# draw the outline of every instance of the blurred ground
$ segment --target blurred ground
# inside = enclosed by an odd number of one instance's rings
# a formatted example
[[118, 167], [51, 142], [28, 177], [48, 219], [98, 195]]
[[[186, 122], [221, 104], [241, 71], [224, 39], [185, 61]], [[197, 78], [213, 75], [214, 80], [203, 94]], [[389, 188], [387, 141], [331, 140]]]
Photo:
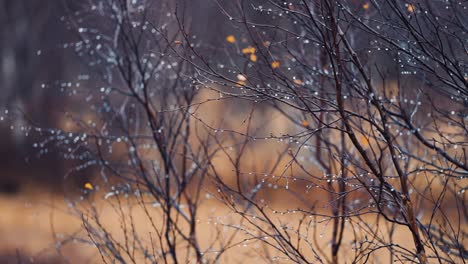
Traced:
[[[44, 193], [39, 190], [28, 189], [13, 195], [0, 195], [0, 207], [2, 212], [0, 219], [0, 263], [66, 263], [59, 255], [55, 250], [53, 228], [58, 232], [71, 233], [80, 226], [79, 220], [75, 217], [53, 208], [56, 206], [64, 208], [64, 200], [55, 196]], [[75, 263], [81, 263], [89, 253], [83, 248], [78, 251], [72, 247], [68, 247], [64, 253]]]
[[[43, 193], [38, 190], [28, 189], [14, 196], [0, 196], [0, 207], [2, 211], [0, 222], [0, 263], [103, 263], [95, 248], [79, 243], [69, 243], [57, 250], [56, 239], [67, 239], [67, 235], [74, 234], [81, 226], [79, 218], [75, 215], [70, 215], [66, 207], [65, 201], [61, 197]], [[230, 215], [226, 208], [219, 207], [213, 202], [202, 207], [200, 211], [200, 228], [198, 232], [201, 239], [202, 246], [207, 246], [213, 239], [215, 230], [219, 229], [222, 225], [237, 220], [234, 216]], [[269, 263], [254, 254], [257, 250], [262, 251], [263, 247], [257, 242], [245, 242], [235, 247], [222, 258], [222, 263]], [[102, 217], [103, 225], [119, 239], [123, 238], [119, 218], [107, 203], [103, 203], [98, 205]], [[147, 218], [141, 209], [136, 208], [132, 212], [138, 231], [143, 237], [152, 231]], [[327, 238], [331, 231], [330, 225], [326, 223], [317, 224], [317, 233], [320, 237], [317, 243], [325, 246], [329, 243]], [[411, 249], [412, 243], [406, 231], [397, 228], [394, 242]], [[351, 253], [350, 234], [354, 231], [349, 227], [345, 232], [345, 237], [343, 245], [344, 249]], [[379, 255], [382, 259], [371, 259], [370, 263], [388, 263], [388, 254], [383, 251]], [[285, 222], [292, 223], [298, 220], [297, 215], [291, 214], [280, 218]], [[291, 263], [279, 259], [276, 263]], [[278, 204], [278, 208], [286, 207], [287, 201], [282, 206]], [[240, 233], [239, 241], [246, 237]], [[275, 252], [270, 252], [271, 256], [275, 256]], [[223, 234], [227, 237], [230, 232]]]

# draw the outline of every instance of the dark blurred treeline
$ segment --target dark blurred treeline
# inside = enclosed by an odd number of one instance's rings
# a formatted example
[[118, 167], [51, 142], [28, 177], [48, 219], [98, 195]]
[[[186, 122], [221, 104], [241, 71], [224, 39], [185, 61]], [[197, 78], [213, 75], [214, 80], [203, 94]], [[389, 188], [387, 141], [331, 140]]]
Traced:
[[[53, 125], [54, 121], [53, 111], [59, 107], [58, 95], [46, 89], [41, 89], [41, 83], [49, 83], [64, 78], [72, 62], [68, 60], [58, 47], [61, 41], [72, 36], [60, 22], [60, 17], [64, 15], [65, 7], [62, 1], [58, 0], [41, 1], [37, 0], [1, 0], [0, 5], [0, 103], [2, 113], [5, 108], [16, 109], [18, 108], [25, 112], [26, 116], [44, 125]], [[36, 184], [50, 185], [60, 178], [60, 174], [63, 169], [57, 155], [51, 154], [41, 160], [34, 158], [36, 154], [32, 147], [32, 143], [35, 139], [33, 135], [27, 137], [21, 128], [26, 122], [20, 115], [11, 116], [12, 120], [4, 121], [0, 127], [0, 191], [7, 192], [17, 192], [22, 183], [29, 182]]]

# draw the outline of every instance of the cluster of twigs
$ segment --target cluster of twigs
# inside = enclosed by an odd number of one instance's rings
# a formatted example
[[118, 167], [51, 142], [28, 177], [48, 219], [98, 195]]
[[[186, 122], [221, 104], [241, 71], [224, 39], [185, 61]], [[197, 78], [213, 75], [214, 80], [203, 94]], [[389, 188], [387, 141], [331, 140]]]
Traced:
[[[288, 261], [300, 263], [363, 263], [368, 262], [463, 263], [468, 255], [466, 247], [466, 198], [468, 114], [467, 60], [465, 3], [454, 1], [354, 1], [318, 0], [217, 2], [233, 31], [223, 33], [227, 40], [215, 47], [207, 45], [192, 32], [190, 16], [183, 1], [150, 1], [98, 0], [81, 5], [81, 11], [74, 13], [69, 22], [81, 39], [74, 45], [77, 55], [84, 59], [90, 72], [80, 98], [86, 99], [86, 108], [96, 117], [92, 121], [82, 120], [67, 140], [52, 129], [51, 137], [69, 150], [68, 158], [81, 160], [80, 170], [90, 166], [99, 167], [102, 183], [85, 188], [94, 198], [101, 197], [113, 207], [123, 235], [117, 235], [106, 228], [96, 204], [72, 206], [80, 216], [89, 241], [98, 249], [104, 262], [205, 263], [235, 260], [238, 254], [253, 255], [266, 261]], [[271, 115], [280, 116], [284, 129], [269, 125]], [[220, 215], [209, 216], [209, 206], [220, 208]], [[135, 207], [141, 212], [143, 220], [134, 218]], [[253, 248], [253, 253], [240, 250], [242, 246]], [[238, 105], [237, 110], [228, 109], [229, 104]], [[201, 223], [211, 218], [209, 228]], [[221, 121], [209, 120], [214, 116], [221, 117]]]

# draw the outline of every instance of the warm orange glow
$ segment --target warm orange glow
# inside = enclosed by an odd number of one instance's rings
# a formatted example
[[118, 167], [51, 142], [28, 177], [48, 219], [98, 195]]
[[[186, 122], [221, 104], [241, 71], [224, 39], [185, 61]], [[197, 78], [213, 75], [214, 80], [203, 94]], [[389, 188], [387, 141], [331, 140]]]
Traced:
[[229, 35], [226, 37], [226, 41], [230, 43], [235, 43], [236, 41], [235, 37], [233, 35]]
[[245, 54], [252, 54], [256, 52], [256, 51], [255, 47], [249, 46], [247, 47], [242, 49], [242, 53]]
[[278, 61], [274, 61], [271, 63], [271, 67], [274, 69], [278, 68], [279, 66], [280, 68], [280, 62]]
[[253, 62], [256, 62], [257, 60], [257, 56], [255, 54], [251, 54], [250, 56], [250, 60]]
[[94, 188], [92, 184], [88, 182], [84, 184], [84, 188], [88, 190], [93, 190]]

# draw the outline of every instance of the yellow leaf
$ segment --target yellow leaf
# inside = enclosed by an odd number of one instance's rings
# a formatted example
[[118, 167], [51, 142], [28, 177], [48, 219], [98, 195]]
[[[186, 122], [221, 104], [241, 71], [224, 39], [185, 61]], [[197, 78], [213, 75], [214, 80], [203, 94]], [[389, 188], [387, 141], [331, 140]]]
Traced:
[[362, 7], [364, 7], [362, 8], [366, 10], [369, 9], [370, 6], [369, 3], [365, 3], [365, 5], [364, 3]]
[[302, 126], [304, 127], [308, 127], [309, 125], [308, 121], [307, 120], [303, 120], [301, 123]]
[[237, 87], [245, 86], [246, 84], [246, 82], [244, 81], [237, 81], [236, 84]]
[[411, 13], [413, 13], [415, 10], [415, 8], [413, 4], [409, 4], [407, 8], [407, 10]]
[[235, 37], [233, 35], [229, 35], [226, 37], [226, 41], [230, 43], [235, 43], [236, 41]]
[[242, 53], [245, 54], [252, 54], [256, 52], [256, 51], [255, 47], [249, 46], [247, 47], [242, 49]]
[[250, 56], [250, 60], [253, 62], [256, 62], [257, 60], [257, 56], [255, 54], [251, 54]]
[[271, 63], [271, 67], [274, 69], [278, 68], [280, 66], [280, 62], [278, 61], [274, 61]]
[[237, 81], [235, 86], [240, 87], [241, 87], [246, 85], [247, 77], [245, 75], [239, 74], [235, 77], [239, 80]]
[[84, 184], [84, 188], [89, 190], [93, 190], [94, 188], [92, 184], [88, 182]]
[[298, 85], [303, 85], [303, 81], [298, 79], [294, 79], [294, 81], [293, 82]]
[[244, 75], [240, 74], [239, 74], [236, 76], [239, 81], [244, 81], [244, 83], [247, 79]]

